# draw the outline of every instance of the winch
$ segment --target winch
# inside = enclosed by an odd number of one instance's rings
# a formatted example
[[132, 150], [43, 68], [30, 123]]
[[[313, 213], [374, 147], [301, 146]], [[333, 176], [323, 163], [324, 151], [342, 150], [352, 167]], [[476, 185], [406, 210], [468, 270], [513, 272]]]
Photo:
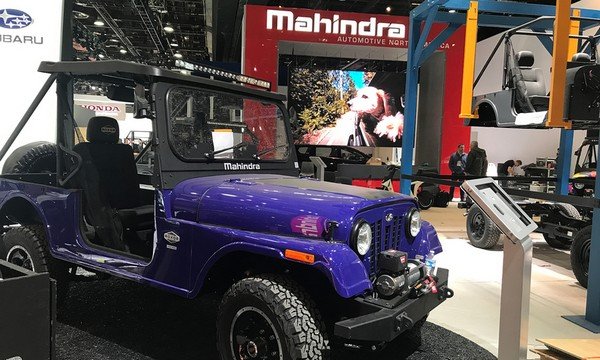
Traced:
[[406, 290], [419, 281], [425, 275], [424, 270], [424, 264], [415, 260], [408, 260], [408, 253], [392, 249], [383, 251], [379, 254], [378, 261], [379, 268], [381, 275], [376, 279], [375, 286], [379, 295], [383, 297], [391, 297]]

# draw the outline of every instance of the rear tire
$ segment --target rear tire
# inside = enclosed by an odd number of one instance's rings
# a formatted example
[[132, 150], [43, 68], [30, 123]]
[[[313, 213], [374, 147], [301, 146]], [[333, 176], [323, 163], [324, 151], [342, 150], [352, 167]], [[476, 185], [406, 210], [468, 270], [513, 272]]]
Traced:
[[468, 237], [472, 245], [478, 248], [487, 249], [494, 247], [498, 242], [500, 238], [501, 232], [496, 226], [478, 206], [474, 205], [469, 208], [466, 223]]
[[18, 173], [51, 173], [56, 172], [56, 145], [48, 142], [41, 141], [27, 144], [15, 149], [6, 160], [3, 166], [2, 171], [3, 174]]
[[60, 305], [66, 297], [68, 290], [67, 268], [66, 264], [52, 258], [48, 250], [45, 232], [42, 225], [23, 225], [23, 226], [12, 228], [5, 233], [2, 239], [2, 245], [0, 248], [0, 257], [4, 260], [32, 271], [39, 273], [48, 272], [57, 284], [57, 299]]
[[588, 284], [589, 260], [590, 260], [591, 244], [592, 226], [590, 225], [579, 231], [575, 237], [572, 244], [570, 258], [572, 268], [575, 276], [579, 283], [586, 289]]
[[222, 360], [258, 358], [272, 359], [299, 360], [322, 360], [329, 359], [329, 344], [324, 323], [317, 308], [308, 294], [289, 278], [277, 275], [262, 275], [243, 279], [233, 285], [224, 296], [219, 309], [217, 320], [217, 346]]

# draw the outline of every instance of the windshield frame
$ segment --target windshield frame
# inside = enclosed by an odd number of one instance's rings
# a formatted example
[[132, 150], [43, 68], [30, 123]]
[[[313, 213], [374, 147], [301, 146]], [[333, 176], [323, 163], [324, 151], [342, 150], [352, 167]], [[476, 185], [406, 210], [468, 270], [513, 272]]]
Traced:
[[[165, 100], [165, 120], [167, 128], [168, 142], [171, 152], [180, 160], [187, 163], [194, 163], [198, 164], [207, 163], [256, 163], [260, 164], [267, 163], [287, 163], [292, 157], [293, 146], [289, 126], [289, 116], [283, 103], [268, 99], [240, 93], [232, 93], [216, 89], [210, 88], [191, 86], [184, 84], [173, 84], [167, 89]], [[276, 106], [279, 110], [281, 114], [281, 120], [285, 128], [285, 133], [287, 148], [287, 152], [286, 156], [280, 159], [244, 158], [217, 158], [213, 157], [199, 158], [192, 158], [183, 156], [174, 146], [175, 141], [171, 125], [170, 103], [172, 92], [178, 89], [187, 89], [191, 90], [202, 91], [219, 95], [229, 96], [233, 95], [244, 100], [251, 100]], [[247, 126], [244, 126], [248, 131], [252, 139], [256, 138], [253, 132], [249, 130]], [[231, 123], [231, 127], [242, 127], [235, 123]], [[245, 121], [239, 124], [246, 125]], [[209, 122], [215, 122], [210, 119]], [[258, 150], [257, 153], [263, 150]]]

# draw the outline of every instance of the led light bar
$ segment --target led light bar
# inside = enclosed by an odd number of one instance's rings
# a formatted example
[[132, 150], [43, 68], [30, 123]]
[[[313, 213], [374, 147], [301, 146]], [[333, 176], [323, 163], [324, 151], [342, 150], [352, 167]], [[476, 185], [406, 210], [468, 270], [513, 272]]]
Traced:
[[230, 72], [215, 68], [210, 67], [205, 65], [201, 65], [195, 64], [182, 60], [175, 60], [175, 66], [182, 69], [199, 72], [209, 75], [217, 76], [232, 80], [237, 82], [254, 86], [269, 90], [271, 89], [271, 83], [268, 81], [258, 79], [248, 76], [240, 74]]

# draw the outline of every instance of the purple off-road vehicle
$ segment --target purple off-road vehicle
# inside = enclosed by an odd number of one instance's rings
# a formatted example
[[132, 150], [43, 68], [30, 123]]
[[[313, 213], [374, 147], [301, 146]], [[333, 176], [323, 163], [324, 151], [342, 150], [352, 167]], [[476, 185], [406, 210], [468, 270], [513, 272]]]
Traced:
[[[190, 299], [208, 291], [223, 291], [217, 318], [217, 346], [222, 359], [328, 359], [334, 344], [370, 349], [394, 341], [420, 341], [420, 329], [429, 312], [451, 296], [446, 269], [425, 265], [425, 258], [442, 251], [434, 227], [422, 220], [414, 198], [394, 193], [300, 178], [283, 96], [236, 83], [194, 75], [195, 66], [183, 72], [119, 61], [41, 63], [38, 71], [49, 74], [48, 80], [0, 153], [5, 160], [0, 181], [1, 258], [38, 272], [48, 271], [58, 284], [59, 304], [79, 268], [100, 274], [107, 274], [147, 284]], [[73, 103], [73, 94], [85, 93], [91, 89], [111, 99], [132, 104], [134, 117], [150, 119], [153, 137], [137, 157], [144, 160], [144, 171], [138, 172], [131, 146], [119, 142], [119, 121], [106, 116], [80, 117], [81, 112]], [[59, 111], [56, 143], [36, 142], [8, 152], [38, 104], [55, 81], [57, 85]], [[259, 86], [262, 81], [213, 69], [212, 76]]]

